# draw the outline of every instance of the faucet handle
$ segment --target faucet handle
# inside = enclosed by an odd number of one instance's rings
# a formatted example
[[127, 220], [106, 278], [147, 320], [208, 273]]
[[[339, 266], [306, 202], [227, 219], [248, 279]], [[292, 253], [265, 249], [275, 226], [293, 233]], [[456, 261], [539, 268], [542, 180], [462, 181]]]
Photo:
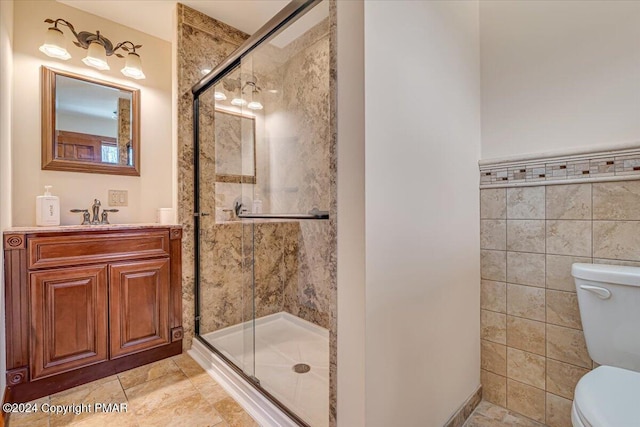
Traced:
[[114, 213], [119, 211], [119, 209], [103, 209], [102, 213], [101, 218], [100, 224], [109, 224], [108, 217], [108, 213], [112, 212]]
[[75, 213], [82, 213], [83, 215], [83, 220], [81, 224], [82, 225], [86, 225], [91, 223], [90, 218], [90, 214], [88, 210], [89, 209], [71, 209], [70, 212]]

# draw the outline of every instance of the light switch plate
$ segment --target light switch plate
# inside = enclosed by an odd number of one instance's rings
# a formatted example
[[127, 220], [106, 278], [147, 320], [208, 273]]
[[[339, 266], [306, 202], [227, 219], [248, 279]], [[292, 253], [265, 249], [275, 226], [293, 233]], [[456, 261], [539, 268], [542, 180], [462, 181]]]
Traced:
[[128, 206], [128, 190], [108, 190], [108, 206]]

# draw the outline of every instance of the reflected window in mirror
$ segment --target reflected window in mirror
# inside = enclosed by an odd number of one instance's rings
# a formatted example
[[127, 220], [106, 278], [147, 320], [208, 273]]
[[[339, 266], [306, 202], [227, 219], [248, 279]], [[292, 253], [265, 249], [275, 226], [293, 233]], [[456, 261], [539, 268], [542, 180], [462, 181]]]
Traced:
[[87, 77], [43, 67], [42, 78], [43, 82], [42, 169], [140, 176], [140, 135], [139, 90], [124, 86]]

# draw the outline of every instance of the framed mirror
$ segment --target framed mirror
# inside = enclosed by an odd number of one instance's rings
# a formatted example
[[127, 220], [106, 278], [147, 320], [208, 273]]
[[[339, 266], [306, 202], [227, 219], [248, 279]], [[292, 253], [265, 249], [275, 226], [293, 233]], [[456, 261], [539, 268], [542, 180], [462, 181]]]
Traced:
[[140, 90], [63, 71], [42, 67], [42, 169], [64, 171], [140, 176]]
[[241, 183], [256, 183], [256, 135], [255, 117], [239, 113], [216, 108], [214, 113], [215, 133], [215, 156], [216, 182]]

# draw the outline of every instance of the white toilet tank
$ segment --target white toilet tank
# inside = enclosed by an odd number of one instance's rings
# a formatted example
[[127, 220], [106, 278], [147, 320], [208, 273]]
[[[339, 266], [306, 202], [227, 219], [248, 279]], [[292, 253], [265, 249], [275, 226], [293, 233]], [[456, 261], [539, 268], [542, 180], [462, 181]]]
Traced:
[[640, 267], [635, 267], [577, 263], [572, 265], [572, 274], [575, 280], [580, 312], [588, 351], [592, 359], [600, 364], [640, 371]]

